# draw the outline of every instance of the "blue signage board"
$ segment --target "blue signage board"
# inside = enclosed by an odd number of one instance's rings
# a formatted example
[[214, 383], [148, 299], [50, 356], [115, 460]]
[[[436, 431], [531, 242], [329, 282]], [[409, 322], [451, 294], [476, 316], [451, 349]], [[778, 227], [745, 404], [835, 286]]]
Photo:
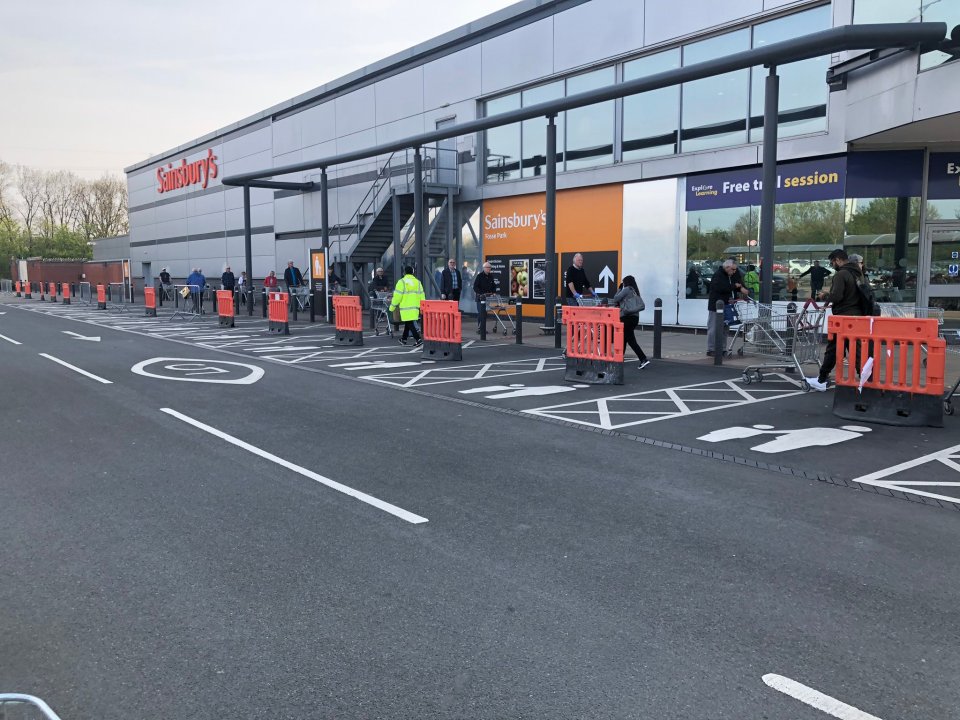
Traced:
[[[777, 168], [777, 185], [776, 200], [778, 204], [844, 198], [847, 158], [842, 156], [779, 164]], [[759, 205], [761, 201], [762, 185], [762, 167], [754, 167], [690, 176], [686, 177], [686, 210], [690, 211]]]
[[960, 199], [960, 151], [950, 153], [931, 153], [929, 157], [929, 169], [928, 200], [951, 200]]
[[845, 197], [852, 198], [920, 197], [922, 193], [923, 159], [923, 151], [918, 150], [855, 152], [848, 155]]

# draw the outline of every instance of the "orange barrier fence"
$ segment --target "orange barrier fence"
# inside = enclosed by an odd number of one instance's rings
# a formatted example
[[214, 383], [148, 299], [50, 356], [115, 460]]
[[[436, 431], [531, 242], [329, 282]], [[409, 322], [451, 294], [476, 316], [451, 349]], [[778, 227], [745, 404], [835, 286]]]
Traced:
[[828, 320], [828, 337], [836, 339], [836, 389], [833, 413], [842, 418], [905, 426], [942, 426], [942, 400], [945, 372], [945, 342], [939, 335], [939, 322], [935, 319], [833, 316]]
[[157, 317], [157, 299], [156, 288], [152, 287], [148, 287], [144, 286], [144, 293], [145, 316], [150, 317]]
[[233, 291], [229, 290], [217, 290], [216, 294], [217, 308], [220, 327], [235, 327], [235, 320]]
[[335, 319], [335, 333], [334, 344], [342, 345], [363, 346], [362, 323], [362, 311], [359, 296], [339, 295], [333, 297], [333, 304]]
[[48, 282], [48, 297], [50, 302], [57, 303], [57, 292], [56, 283], [52, 282]]
[[71, 304], [71, 288], [69, 283], [61, 283], [61, 290], [62, 300], [63, 304]]
[[26, 281], [23, 285], [23, 299], [32, 299], [32, 289], [30, 281]]
[[426, 301], [421, 301], [421, 310], [423, 321], [423, 347], [424, 355], [433, 359], [457, 361], [462, 360], [462, 336], [461, 315], [458, 308], [458, 303], [454, 301]]
[[289, 297], [287, 294], [278, 292], [270, 292], [268, 296], [268, 332], [289, 335], [289, 323], [288, 319], [289, 303]]
[[597, 384], [623, 384], [623, 362], [624, 336], [618, 308], [592, 307], [565, 307], [562, 312], [567, 335], [565, 380]]
[[102, 284], [97, 284], [97, 303], [98, 309], [107, 310], [106, 297], [106, 287]]
[[21, 297], [21, 283], [18, 279], [15, 283], [15, 296], [17, 297]]

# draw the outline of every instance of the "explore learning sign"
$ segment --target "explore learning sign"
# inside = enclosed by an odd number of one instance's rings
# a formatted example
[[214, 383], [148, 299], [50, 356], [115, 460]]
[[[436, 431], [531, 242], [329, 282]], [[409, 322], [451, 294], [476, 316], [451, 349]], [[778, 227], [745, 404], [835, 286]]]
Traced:
[[[760, 205], [762, 190], [762, 167], [753, 167], [691, 176], [686, 177], [686, 211]], [[847, 157], [833, 157], [778, 165], [776, 203], [788, 203], [843, 198]]]

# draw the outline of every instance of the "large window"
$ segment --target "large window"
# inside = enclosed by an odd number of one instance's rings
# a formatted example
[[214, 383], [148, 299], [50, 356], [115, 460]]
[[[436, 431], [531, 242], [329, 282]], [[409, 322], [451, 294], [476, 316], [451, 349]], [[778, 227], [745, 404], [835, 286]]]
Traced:
[[[672, 86], [628, 97], [623, 100], [623, 135], [622, 158], [626, 161], [677, 153], [679, 148], [679, 110], [680, 86]], [[680, 66], [680, 49], [676, 48], [628, 62], [624, 66], [624, 82], [676, 69]]]
[[[777, 67], [779, 78], [778, 137], [786, 137], [826, 130], [828, 88], [825, 79], [830, 57], [824, 56]], [[800, 36], [827, 29], [831, 26], [831, 6], [826, 6], [756, 25], [753, 29], [753, 47], [758, 48]], [[756, 66], [752, 71], [751, 109], [750, 118], [750, 141], [761, 141], [763, 132], [766, 68]]]
[[[955, 0], [856, 0], [854, 7], [854, 24], [920, 22], [946, 22], [948, 30], [960, 24], [960, 4]], [[920, 68], [925, 69], [956, 60], [959, 55], [936, 51], [929, 51], [920, 57]]]
[[[523, 159], [522, 177], [539, 176], [543, 174], [546, 162], [546, 136], [547, 122], [546, 118], [536, 118], [522, 122], [522, 137]], [[563, 97], [564, 93], [564, 81], [558, 81], [522, 92], [522, 105], [526, 107]], [[562, 169], [563, 153], [563, 113], [557, 117], [557, 163]]]
[[[519, 123], [490, 129], [486, 133], [486, 177], [488, 182], [520, 178], [521, 137], [521, 129]], [[488, 101], [486, 105], [486, 115], [491, 116], [520, 108], [521, 98], [520, 93], [516, 93]]]
[[[749, 84], [749, 69], [744, 69], [682, 84], [682, 130], [681, 151], [687, 152], [740, 144], [747, 142], [747, 123]], [[749, 49], [750, 43], [750, 31], [746, 29], [683, 46], [683, 65], [688, 66], [712, 60]]]
[[[615, 126], [614, 101], [608, 101], [566, 112], [566, 170], [612, 163]], [[567, 83], [567, 96], [614, 84], [615, 80], [615, 68], [610, 67], [568, 78]]]

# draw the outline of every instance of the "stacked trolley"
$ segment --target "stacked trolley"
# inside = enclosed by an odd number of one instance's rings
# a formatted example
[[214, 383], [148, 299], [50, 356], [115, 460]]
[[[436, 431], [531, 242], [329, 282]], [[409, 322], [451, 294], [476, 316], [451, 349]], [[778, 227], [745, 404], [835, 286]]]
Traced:
[[[793, 311], [796, 306], [791, 304], [784, 309], [773, 305], [749, 303], [752, 307], [747, 309], [748, 303], [737, 303], [741, 308], [740, 321], [726, 354], [748, 354], [762, 358], [763, 362], [749, 365], [743, 369], [742, 383], [763, 382], [763, 370], [795, 370], [803, 376], [805, 365], [815, 365], [819, 371], [825, 327], [825, 317], [828, 307], [807, 302], [799, 312]], [[803, 390], [809, 389], [806, 383], [800, 383]]]
[[[945, 351], [953, 353], [960, 354], [960, 329], [954, 328], [946, 329], [941, 325], [940, 332], [940, 336], [946, 343]], [[953, 415], [954, 410], [953, 405], [953, 398], [958, 395], [958, 388], [960, 388], [960, 376], [952, 387], [946, 390], [943, 401], [943, 410], [946, 415]]]
[[374, 316], [374, 325], [375, 335], [379, 336], [382, 329], [388, 337], [393, 337], [394, 331], [390, 310], [390, 305], [392, 301], [392, 292], [376, 291], [374, 296], [371, 300], [371, 310]]
[[59, 716], [54, 712], [46, 702], [36, 696], [18, 693], [0, 693], [0, 718], [11, 720], [60, 720]]
[[512, 304], [511, 300], [504, 297], [498, 294], [489, 294], [485, 296], [486, 309], [488, 314], [493, 316], [497, 324], [505, 337], [508, 333], [507, 321], [508, 321], [513, 334], [516, 335], [516, 325], [514, 321], [513, 316], [509, 311]]

